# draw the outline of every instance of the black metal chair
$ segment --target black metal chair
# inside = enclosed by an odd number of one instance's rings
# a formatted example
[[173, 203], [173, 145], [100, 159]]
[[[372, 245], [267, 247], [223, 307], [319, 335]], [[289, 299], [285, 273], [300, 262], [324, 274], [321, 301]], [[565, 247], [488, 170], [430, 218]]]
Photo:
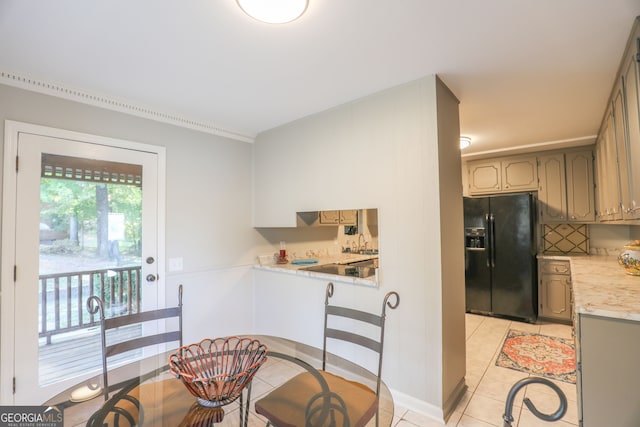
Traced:
[[[182, 346], [182, 300], [183, 288], [180, 284], [178, 292], [178, 306], [167, 308], [147, 311], [110, 318], [105, 318], [105, 309], [103, 301], [98, 296], [92, 296], [87, 299], [87, 308], [91, 315], [99, 312], [102, 353], [103, 387], [102, 393], [106, 402], [109, 398], [108, 365], [108, 359], [128, 351], [165, 343], [178, 342], [177, 347]], [[127, 339], [113, 344], [107, 344], [107, 332], [122, 327], [132, 325], [142, 325], [147, 322], [166, 319], [177, 319], [177, 327], [165, 332]]]
[[[329, 299], [333, 296], [334, 288], [333, 283], [329, 283], [326, 289], [322, 370], [318, 371], [324, 381], [320, 381], [310, 372], [301, 373], [274, 390], [255, 403], [255, 412], [267, 418], [267, 426], [272, 425], [279, 427], [326, 426], [363, 426], [375, 416], [378, 426], [378, 410], [386, 314], [386, 308], [396, 309], [399, 304], [399, 294], [393, 291], [386, 294], [380, 315], [365, 312], [349, 308], [329, 305]], [[327, 363], [327, 339], [338, 340], [357, 345], [377, 353], [378, 365], [375, 377], [376, 387], [375, 391], [360, 382], [350, 380], [326, 371]], [[379, 328], [380, 335], [378, 340], [359, 334], [359, 321]], [[339, 318], [355, 320], [351, 326], [340, 329], [329, 326], [331, 317], [333, 323], [340, 323]]]

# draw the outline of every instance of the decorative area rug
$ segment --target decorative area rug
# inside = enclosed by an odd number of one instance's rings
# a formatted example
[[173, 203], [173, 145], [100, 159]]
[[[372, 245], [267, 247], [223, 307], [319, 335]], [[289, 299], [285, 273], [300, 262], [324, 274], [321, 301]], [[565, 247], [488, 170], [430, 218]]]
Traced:
[[510, 329], [496, 361], [497, 366], [504, 367], [536, 375], [569, 383], [576, 383], [576, 371], [575, 350], [572, 340], [548, 336], [540, 334], [526, 332]]

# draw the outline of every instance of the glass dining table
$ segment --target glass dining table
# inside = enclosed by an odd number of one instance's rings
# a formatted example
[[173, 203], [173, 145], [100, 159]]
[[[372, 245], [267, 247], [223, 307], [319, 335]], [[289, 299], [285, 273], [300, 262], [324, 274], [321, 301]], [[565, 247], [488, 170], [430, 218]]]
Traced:
[[[254, 411], [253, 403], [293, 377], [303, 372], [310, 372], [318, 380], [320, 389], [327, 392], [326, 383], [318, 373], [322, 365], [322, 349], [279, 337], [260, 335], [250, 335], [268, 347], [267, 362], [259, 368], [251, 384], [244, 392], [241, 398], [221, 408], [208, 408], [200, 405], [178, 378], [173, 377], [168, 368], [168, 358], [171, 352], [138, 360], [110, 371], [110, 381], [114, 384], [106, 401], [103, 393], [86, 400], [78, 397], [78, 390], [90, 391], [99, 387], [101, 375], [82, 382], [48, 400], [44, 405], [54, 406], [63, 411], [64, 425], [71, 427], [82, 425], [93, 426], [116, 426], [114, 419], [118, 419], [122, 427], [135, 425], [146, 426], [186, 427], [223, 426], [265, 426], [266, 420]], [[326, 370], [351, 380], [359, 382], [372, 389], [376, 389], [375, 375], [360, 366], [341, 357], [328, 354]], [[392, 425], [394, 410], [393, 398], [387, 386], [381, 380], [377, 415], [366, 425], [388, 427]], [[113, 417], [118, 408], [135, 407], [135, 413], [131, 416]], [[329, 415], [318, 426], [330, 426]], [[128, 396], [134, 396], [138, 403], [126, 401]]]

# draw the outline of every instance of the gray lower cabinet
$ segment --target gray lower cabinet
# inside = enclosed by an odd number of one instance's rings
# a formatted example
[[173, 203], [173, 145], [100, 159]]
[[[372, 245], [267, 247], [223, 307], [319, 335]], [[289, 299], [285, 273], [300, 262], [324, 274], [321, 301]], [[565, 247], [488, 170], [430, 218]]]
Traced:
[[551, 319], [570, 323], [572, 319], [572, 295], [570, 269], [570, 265], [568, 260], [558, 260], [540, 259], [539, 264], [539, 317]]
[[640, 322], [583, 314], [579, 314], [577, 325], [577, 349], [576, 353], [578, 365], [577, 385], [580, 425], [584, 427], [601, 427], [605, 426], [628, 427], [637, 427], [640, 423], [640, 394], [637, 389], [640, 382], [640, 370], [637, 365], [640, 358]]

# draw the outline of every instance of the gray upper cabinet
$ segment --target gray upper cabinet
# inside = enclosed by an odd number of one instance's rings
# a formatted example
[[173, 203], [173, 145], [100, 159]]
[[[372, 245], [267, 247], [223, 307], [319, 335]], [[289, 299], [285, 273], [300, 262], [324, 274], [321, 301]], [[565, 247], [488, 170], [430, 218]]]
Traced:
[[596, 208], [598, 221], [612, 221], [640, 219], [640, 132], [639, 91], [640, 79], [638, 59], [640, 52], [640, 18], [637, 18], [618, 73], [598, 136], [596, 148], [596, 181], [597, 189]]
[[539, 186], [538, 190], [540, 222], [545, 223], [591, 222], [595, 220], [593, 152], [589, 150], [572, 151], [564, 153], [557, 153], [539, 156], [538, 164]]
[[538, 185], [537, 163], [535, 155], [524, 157], [506, 158], [502, 160], [502, 186], [504, 191], [521, 191], [536, 190]]
[[538, 194], [540, 218], [540, 223], [561, 222], [566, 222], [567, 218], [567, 204], [566, 191], [565, 164], [564, 153], [542, 156], [538, 159], [539, 168], [538, 172], [539, 178], [539, 183]]
[[623, 88], [626, 123], [626, 140], [627, 144], [626, 149], [626, 154], [628, 177], [627, 181], [629, 188], [628, 201], [624, 211], [625, 218], [632, 219], [640, 219], [640, 106], [640, 65], [637, 58], [640, 40], [640, 29], [636, 29], [635, 36], [632, 40], [634, 42], [626, 54], [622, 70], [622, 80]]
[[537, 190], [538, 185], [538, 175], [535, 156], [520, 156], [518, 157], [509, 157], [487, 160], [470, 161], [468, 164], [468, 172], [469, 194], [474, 195]]
[[340, 213], [340, 224], [345, 225], [357, 225], [357, 219], [358, 211], [356, 210], [341, 210]]
[[540, 223], [578, 223], [593, 222], [595, 218], [594, 174], [593, 151], [590, 147], [563, 152], [544, 152], [523, 156], [498, 158], [470, 161], [467, 164], [469, 195], [479, 195], [538, 190]]
[[540, 183], [538, 189], [538, 202], [541, 223], [558, 222], [567, 222], [567, 186], [565, 177], [564, 154], [552, 154], [545, 156], [541, 156], [538, 161], [538, 175], [540, 179]]
[[331, 210], [327, 211], [319, 211], [319, 225], [357, 225], [357, 210]]
[[617, 149], [616, 145], [615, 126], [615, 118], [613, 112], [613, 108], [608, 108], [603, 124], [600, 131], [596, 145], [597, 196], [597, 219], [600, 221], [610, 221], [622, 219], [622, 213], [620, 205], [620, 192]]
[[594, 181], [593, 158], [593, 150], [581, 150], [583, 151], [569, 152], [565, 154], [566, 177], [567, 193], [567, 214], [569, 222], [591, 222], [595, 220]]
[[322, 225], [338, 225], [340, 218], [340, 210], [329, 210], [327, 211], [319, 211], [319, 223]]
[[469, 180], [469, 193], [473, 195], [476, 194], [486, 194], [500, 192], [502, 189], [502, 178], [501, 165], [499, 160], [492, 160], [488, 161], [479, 161], [469, 162], [468, 166]]
[[628, 166], [627, 147], [627, 128], [625, 115], [624, 96], [622, 82], [623, 81], [619, 80], [614, 90], [614, 95], [612, 101], [612, 117], [613, 131], [611, 134], [615, 141], [615, 154], [617, 157], [617, 173], [619, 198], [618, 203], [619, 207], [616, 213], [617, 219], [628, 219], [626, 213], [630, 204], [630, 194], [629, 175], [630, 171]]

